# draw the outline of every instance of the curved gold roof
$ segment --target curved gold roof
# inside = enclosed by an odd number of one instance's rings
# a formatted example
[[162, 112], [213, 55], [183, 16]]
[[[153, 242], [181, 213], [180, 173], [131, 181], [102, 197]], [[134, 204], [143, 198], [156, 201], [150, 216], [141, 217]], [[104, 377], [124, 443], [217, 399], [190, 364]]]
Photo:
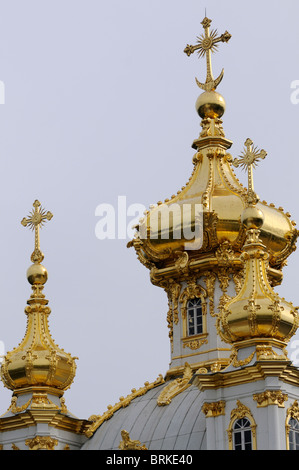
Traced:
[[[215, 80], [212, 71], [211, 54], [216, 51], [221, 42], [226, 43], [232, 37], [227, 31], [219, 36], [216, 30], [210, 30], [211, 20], [205, 17], [202, 22], [204, 33], [198, 37], [196, 46], [188, 45], [184, 51], [188, 56], [197, 51], [200, 57], [205, 57], [207, 69], [206, 80], [203, 84], [196, 78], [197, 85], [204, 91], [196, 100], [196, 109], [201, 119], [202, 132], [192, 145], [196, 152], [193, 158], [194, 168], [188, 183], [169, 199], [157, 203], [156, 207], [150, 209], [144, 218], [140, 220], [135, 236], [128, 246], [134, 246], [140, 261], [154, 272], [170, 269], [171, 264], [175, 264], [177, 258], [202, 259], [205, 269], [213, 265], [216, 250], [224, 244], [233, 253], [235, 258], [239, 256], [247, 234], [241, 220], [241, 214], [251, 198], [256, 196], [252, 188], [245, 189], [236, 176], [232, 168], [236, 160], [227, 152], [233, 143], [225, 138], [221, 119], [225, 111], [225, 100], [216, 90], [223, 77], [223, 70]], [[260, 237], [270, 255], [269, 262], [272, 271], [280, 271], [284, 265], [289, 254], [294, 251], [298, 232], [288, 213], [284, 213], [283, 209], [277, 207], [264, 201], [258, 203], [264, 214], [264, 223], [261, 229]], [[254, 156], [254, 160], [265, 157], [266, 151], [261, 151], [258, 155], [253, 148], [252, 153], [248, 152], [244, 155], [243, 163]], [[245, 145], [251, 146], [251, 141], [247, 138]]]
[[[149, 267], [156, 266], [160, 267], [170, 263], [178, 252], [187, 251], [190, 257], [202, 256], [208, 253], [213, 255], [218, 247], [223, 243], [229, 243], [236, 254], [240, 252], [245, 240], [245, 229], [241, 221], [241, 215], [248, 201], [248, 191], [239, 181], [232, 167], [233, 158], [227, 151], [232, 143], [224, 137], [221, 120], [217, 118], [203, 118], [202, 125], [203, 129], [199, 137], [193, 144], [197, 151], [193, 158], [194, 168], [188, 183], [179, 191], [168, 200], [159, 203], [147, 213], [145, 217], [140, 221], [136, 235], [131, 244], [135, 247], [140, 258]], [[261, 229], [260, 237], [270, 255], [269, 263], [272, 267], [279, 270], [283, 267], [289, 254], [294, 250], [298, 232], [289, 214], [271, 204], [262, 201], [257, 203], [264, 213], [264, 223]], [[202, 218], [202, 228], [198, 238], [196, 238], [196, 221], [198, 216]], [[188, 238], [184, 237], [184, 233], [188, 234]], [[194, 237], [189, 239], [192, 232]]]

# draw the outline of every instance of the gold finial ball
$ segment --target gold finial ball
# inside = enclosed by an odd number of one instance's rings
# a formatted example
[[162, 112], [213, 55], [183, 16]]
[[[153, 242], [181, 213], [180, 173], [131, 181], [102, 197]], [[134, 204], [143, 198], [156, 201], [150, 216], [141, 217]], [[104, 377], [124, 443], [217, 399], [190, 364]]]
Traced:
[[247, 229], [258, 229], [263, 225], [264, 219], [264, 215], [262, 211], [258, 208], [255, 206], [249, 206], [244, 209], [244, 210], [241, 216], [241, 222], [245, 225]]
[[28, 282], [32, 285], [42, 284], [42, 285], [46, 283], [48, 278], [48, 274], [47, 270], [43, 265], [39, 264], [33, 264], [28, 268], [27, 272], [27, 276]]
[[215, 91], [206, 91], [201, 94], [198, 98], [195, 106], [197, 112], [201, 118], [213, 118], [211, 119], [219, 118], [223, 115], [225, 111], [226, 105], [225, 101], [222, 95], [221, 95]]

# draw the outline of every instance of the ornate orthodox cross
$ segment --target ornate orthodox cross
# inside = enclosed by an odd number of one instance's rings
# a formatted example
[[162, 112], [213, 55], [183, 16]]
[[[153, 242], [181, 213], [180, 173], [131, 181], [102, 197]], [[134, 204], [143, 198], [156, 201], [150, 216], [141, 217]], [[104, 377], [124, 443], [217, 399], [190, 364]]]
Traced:
[[248, 205], [257, 203], [257, 197], [254, 191], [253, 178], [253, 168], [257, 167], [258, 160], [266, 158], [267, 152], [263, 149], [259, 151], [256, 147], [253, 147], [253, 143], [251, 139], [247, 138], [244, 145], [245, 145], [246, 149], [240, 157], [241, 158], [235, 158], [232, 163], [235, 167], [239, 167], [239, 166], [243, 169], [247, 170], [248, 174]]
[[232, 35], [226, 31], [221, 35], [217, 37], [217, 30], [212, 30], [211, 33], [209, 28], [212, 21], [206, 17], [201, 23], [204, 29], [204, 34], [197, 38], [197, 45], [193, 46], [188, 44], [184, 50], [184, 52], [189, 56], [197, 50], [199, 57], [206, 55], [207, 71], [207, 75], [206, 80], [204, 84], [199, 82], [196, 77], [196, 82], [199, 87], [204, 90], [209, 92], [210, 91], [215, 90], [223, 78], [224, 71], [223, 68], [218, 78], [214, 79], [212, 71], [211, 56], [211, 52], [215, 52], [218, 48], [218, 42], [228, 42]]
[[52, 213], [48, 211], [46, 212], [41, 206], [40, 202], [36, 199], [33, 204], [34, 210], [32, 210], [27, 218], [23, 218], [21, 222], [24, 227], [29, 226], [30, 230], [35, 230], [35, 247], [33, 252], [31, 256], [31, 261], [34, 263], [40, 263], [44, 260], [44, 256], [40, 249], [40, 243], [39, 230], [43, 225], [45, 221], [49, 220], [53, 217]]

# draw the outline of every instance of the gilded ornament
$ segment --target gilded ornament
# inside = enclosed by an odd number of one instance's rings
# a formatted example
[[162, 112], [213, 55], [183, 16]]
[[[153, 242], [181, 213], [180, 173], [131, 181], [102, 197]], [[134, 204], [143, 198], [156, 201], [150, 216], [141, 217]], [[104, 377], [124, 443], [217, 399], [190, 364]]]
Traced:
[[257, 407], [265, 407], [271, 405], [276, 405], [279, 407], [284, 408], [284, 402], [288, 400], [288, 395], [284, 393], [280, 390], [269, 390], [259, 393], [253, 395], [253, 399], [257, 402]]
[[204, 413], [206, 418], [214, 417], [213, 418], [223, 415], [225, 415], [225, 405], [226, 405], [225, 401], [220, 400], [222, 401], [212, 402], [205, 402], [202, 406], [202, 412]]
[[36, 199], [33, 204], [34, 210], [32, 210], [28, 218], [23, 218], [21, 222], [24, 227], [29, 226], [29, 228], [35, 231], [35, 247], [31, 257], [32, 263], [39, 263], [43, 262], [44, 256], [40, 249], [40, 240], [39, 233], [40, 227], [42, 227], [46, 220], [50, 220], [53, 216], [51, 212], [49, 211], [46, 212], [41, 206], [40, 202]]
[[284, 354], [279, 354], [274, 351], [271, 345], [263, 344], [259, 344], [257, 345], [256, 346], [256, 353], [257, 359], [258, 361], [277, 360], [287, 360], [287, 354], [286, 350], [283, 350]]
[[185, 369], [184, 367], [183, 377], [175, 379], [165, 386], [161, 392], [157, 400], [157, 405], [162, 406], [169, 405], [173, 398], [184, 391], [192, 385], [189, 383], [193, 375], [192, 370], [189, 364], [185, 362]]
[[209, 301], [209, 312], [211, 316], [215, 316], [214, 307], [215, 284], [217, 276], [214, 272], [209, 271], [203, 273], [204, 278], [206, 286], [206, 289]]
[[251, 416], [251, 412], [250, 409], [239, 400], [237, 400], [237, 407], [232, 410], [231, 413], [231, 420], [234, 420], [243, 418], [246, 416]]
[[25, 442], [26, 446], [28, 446], [30, 450], [54, 450], [54, 447], [58, 445], [58, 440], [53, 438], [49, 436], [35, 436], [35, 437], [31, 439], [27, 439]]
[[10, 411], [14, 414], [19, 413], [27, 409], [30, 404], [32, 399], [30, 398], [25, 404], [21, 406], [17, 406], [17, 397], [12, 397], [11, 404], [9, 408], [8, 407], [8, 411]]
[[238, 352], [236, 348], [234, 347], [233, 346], [232, 351], [230, 356], [231, 364], [235, 367], [243, 367], [249, 364], [252, 360], [255, 354], [255, 351], [252, 352], [247, 358], [242, 360], [238, 360], [237, 355], [238, 357]]
[[183, 342], [183, 348], [185, 348], [187, 347], [192, 350], [196, 350], [200, 348], [203, 344], [208, 344], [208, 341], [206, 337], [205, 337], [201, 339], [188, 340], [190, 341]]
[[169, 330], [169, 336], [171, 343], [171, 347], [173, 344], [173, 325], [178, 324], [179, 320], [178, 305], [178, 300], [181, 288], [181, 285], [177, 283], [172, 279], [170, 279], [165, 290], [167, 294], [168, 298], [168, 305], [167, 322]]
[[[259, 150], [253, 146], [253, 143], [251, 139], [247, 138], [244, 145], [245, 145], [246, 149], [239, 158], [235, 158], [232, 163], [235, 167], [239, 166], [244, 169], [247, 169], [248, 175], [248, 205], [255, 204], [258, 202], [258, 197], [254, 191], [253, 178], [253, 168], [255, 168], [260, 159], [264, 159], [267, 154], [265, 150]], [[256, 226], [256, 219], [254, 215], [252, 217], [252, 223]], [[254, 228], [259, 228], [258, 226]]]
[[121, 433], [122, 441], [121, 439], [119, 446], [117, 447], [121, 450], [147, 450], [146, 446], [143, 444], [141, 444], [139, 440], [132, 440], [128, 432], [122, 429]]
[[288, 408], [287, 413], [287, 421], [291, 418], [298, 420], [299, 420], [299, 405], [297, 400], [294, 400], [293, 404]]
[[211, 52], [215, 52], [217, 50], [219, 42], [228, 42], [231, 36], [227, 31], [221, 35], [217, 37], [217, 30], [212, 30], [210, 33], [210, 29], [211, 20], [205, 17], [201, 24], [203, 25], [204, 30], [204, 34], [197, 38], [197, 45], [193, 46], [187, 45], [184, 52], [189, 56], [196, 51], [198, 51], [199, 57], [206, 56], [207, 70], [207, 75], [205, 83], [200, 83], [196, 78], [197, 85], [201, 88], [207, 92], [209, 92], [216, 89], [223, 77], [224, 71], [221, 72], [217, 79], [214, 79], [212, 71], [211, 56]]

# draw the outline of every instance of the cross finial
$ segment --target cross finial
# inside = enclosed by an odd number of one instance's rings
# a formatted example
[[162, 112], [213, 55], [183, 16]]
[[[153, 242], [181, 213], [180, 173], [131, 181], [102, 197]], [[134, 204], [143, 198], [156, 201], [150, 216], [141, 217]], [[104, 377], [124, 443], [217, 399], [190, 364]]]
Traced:
[[189, 56], [197, 50], [200, 58], [206, 54], [207, 71], [207, 75], [206, 80], [204, 84], [198, 81], [196, 77], [196, 82], [198, 86], [202, 89], [206, 91], [210, 91], [215, 90], [223, 78], [224, 72], [223, 68], [218, 78], [214, 79], [212, 71], [211, 56], [211, 52], [215, 52], [218, 48], [218, 42], [228, 42], [232, 35], [226, 31], [221, 35], [217, 37], [217, 30], [212, 30], [211, 33], [209, 29], [212, 21], [205, 16], [205, 17], [201, 23], [204, 29], [204, 34], [198, 37], [197, 38], [197, 45], [193, 46], [191, 45], [187, 45], [184, 52]]
[[251, 139], [247, 138], [245, 142], [245, 150], [239, 158], [235, 158], [232, 163], [235, 167], [239, 167], [239, 166], [243, 169], [247, 169], [248, 175], [248, 205], [255, 204], [257, 201], [257, 196], [254, 191], [253, 178], [253, 168], [255, 168], [260, 159], [264, 159], [268, 153], [263, 149], [259, 151], [256, 147], [254, 147]]
[[35, 200], [33, 204], [34, 210], [32, 210], [27, 218], [23, 218], [21, 222], [24, 227], [29, 226], [30, 230], [35, 230], [35, 247], [33, 252], [31, 256], [31, 261], [34, 263], [40, 263], [44, 260], [44, 256], [40, 249], [40, 245], [39, 230], [43, 225], [45, 221], [49, 220], [53, 217], [52, 213], [48, 211], [46, 212], [42, 207], [39, 201]]

